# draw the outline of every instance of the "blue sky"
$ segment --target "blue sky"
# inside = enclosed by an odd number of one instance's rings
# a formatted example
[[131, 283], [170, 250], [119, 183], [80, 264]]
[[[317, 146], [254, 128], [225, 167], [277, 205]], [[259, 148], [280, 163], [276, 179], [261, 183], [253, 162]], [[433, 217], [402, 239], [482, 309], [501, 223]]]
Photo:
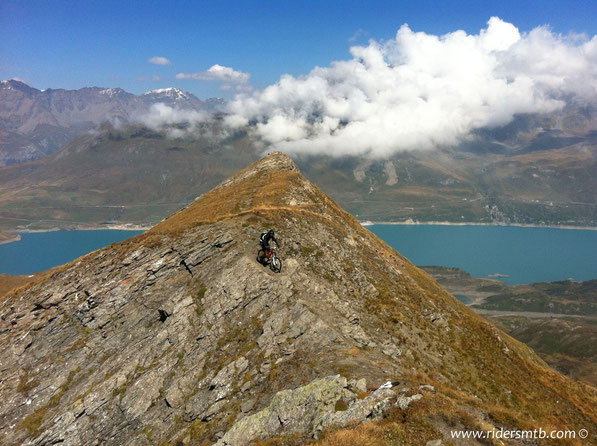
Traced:
[[[33, 1], [0, 1], [0, 78], [20, 78], [37, 88], [80, 88], [84, 86], [120, 87], [135, 93], [157, 88], [175, 86], [194, 93], [200, 98], [214, 96], [231, 97], [233, 91], [221, 91], [219, 82], [175, 78], [177, 73], [199, 73], [217, 64], [250, 74], [252, 87], [261, 88], [276, 81], [284, 72], [294, 75], [307, 74], [315, 65], [326, 66], [332, 61], [350, 58], [349, 47], [355, 44], [366, 44], [368, 39], [392, 39], [400, 25], [408, 23], [413, 31], [442, 34], [460, 29], [477, 34], [492, 15], [512, 23], [524, 32], [541, 25], [549, 25], [554, 33], [585, 33], [591, 36], [597, 33], [597, 2], [591, 1], [389, 1], [170, 1]], [[156, 56], [167, 57], [171, 65], [153, 65], [147, 60]], [[160, 81], [142, 80], [157, 76]]]

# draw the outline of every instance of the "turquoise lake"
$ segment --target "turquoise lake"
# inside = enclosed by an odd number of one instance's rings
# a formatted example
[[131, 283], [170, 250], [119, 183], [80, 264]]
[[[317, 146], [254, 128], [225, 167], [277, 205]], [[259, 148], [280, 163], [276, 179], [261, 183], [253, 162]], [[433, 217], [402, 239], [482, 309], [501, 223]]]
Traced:
[[[478, 277], [486, 277], [493, 274], [503, 274], [509, 276], [499, 279], [509, 284], [515, 284], [572, 279], [579, 280], [597, 279], [597, 231], [493, 226], [396, 225], [372, 225], [367, 228], [379, 236], [417, 265], [435, 265], [459, 267]], [[15, 274], [29, 274], [65, 263], [94, 250], [136, 235], [143, 231], [97, 230], [93, 231], [62, 231], [39, 233], [23, 233], [21, 241], [0, 245], [0, 273]]]
[[114, 242], [121, 241], [143, 232], [144, 231], [116, 230], [79, 230], [75, 231], [62, 231], [31, 233], [21, 233], [21, 241], [0, 245], [0, 273], [19, 275], [30, 274], [66, 263], [90, 252], [109, 245]]
[[461, 268], [477, 277], [487, 277], [493, 274], [503, 274], [509, 277], [498, 277], [506, 284], [519, 284], [573, 279], [578, 280], [597, 279], [597, 231], [587, 230], [572, 230], [552, 228], [537, 228], [506, 226], [457, 226], [435, 225], [372, 225], [366, 227], [417, 265], [435, 265]]

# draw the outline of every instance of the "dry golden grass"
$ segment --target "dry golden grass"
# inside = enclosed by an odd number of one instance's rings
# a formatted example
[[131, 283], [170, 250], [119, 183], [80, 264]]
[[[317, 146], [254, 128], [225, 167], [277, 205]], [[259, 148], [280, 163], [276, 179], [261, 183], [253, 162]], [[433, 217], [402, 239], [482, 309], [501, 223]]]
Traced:
[[362, 446], [366, 445], [375, 446], [382, 446], [388, 443], [384, 443], [384, 428], [377, 423], [370, 422], [359, 425], [356, 429], [346, 429], [337, 431], [330, 434], [320, 441], [314, 444], [321, 446]]
[[34, 279], [27, 276], [13, 276], [5, 274], [0, 274], [0, 298], [5, 295], [14, 288], [19, 287]]
[[[522, 421], [520, 412], [484, 403], [458, 391], [444, 392], [445, 388], [439, 387], [437, 394], [426, 394], [423, 399], [413, 404], [405, 411], [393, 408], [385, 419], [365, 423], [347, 428], [327, 431], [322, 438], [308, 444], [320, 446], [359, 446], [363, 445], [382, 446], [423, 446], [430, 440], [449, 438], [449, 430], [491, 430], [498, 429], [502, 426], [524, 430], [533, 430], [541, 428], [546, 431], [571, 429], [569, 425], [561, 421], [549, 422], [527, 419]], [[570, 440], [567, 444], [578, 446], [585, 444], [580, 439]], [[500, 440], [486, 440], [488, 445], [501, 445]], [[545, 441], [541, 444], [563, 444], [556, 439], [554, 442]], [[278, 444], [272, 440], [271, 445]], [[485, 413], [490, 413], [487, 419]]]
[[51, 276], [58, 271], [64, 268], [64, 266], [59, 266], [36, 273], [31, 277], [23, 275], [19, 276], [15, 276], [3, 274], [0, 274], [0, 302], [4, 299], [8, 299], [9, 297], [22, 292], [31, 286], [44, 280]]
[[[250, 174], [261, 162], [258, 161], [196, 200], [184, 209], [173, 215], [149, 231], [150, 234], [179, 234], [190, 228], [248, 214], [266, 215], [286, 211], [306, 213], [315, 218], [330, 217], [340, 217], [341, 224], [348, 222], [352, 228], [362, 227], [358, 221], [342, 209], [318, 188], [307, 181], [296, 168], [292, 169], [271, 170]], [[282, 163], [293, 163], [284, 155], [279, 154]], [[293, 195], [298, 190], [298, 203], [293, 202]], [[329, 212], [322, 212], [326, 207]]]

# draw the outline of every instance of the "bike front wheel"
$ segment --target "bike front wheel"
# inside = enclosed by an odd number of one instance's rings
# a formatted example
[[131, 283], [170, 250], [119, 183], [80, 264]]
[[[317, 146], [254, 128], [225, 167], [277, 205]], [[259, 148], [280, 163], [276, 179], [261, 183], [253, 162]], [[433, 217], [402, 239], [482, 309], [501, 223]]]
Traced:
[[271, 270], [276, 273], [280, 273], [282, 268], [282, 260], [275, 256], [271, 258], [270, 268]]

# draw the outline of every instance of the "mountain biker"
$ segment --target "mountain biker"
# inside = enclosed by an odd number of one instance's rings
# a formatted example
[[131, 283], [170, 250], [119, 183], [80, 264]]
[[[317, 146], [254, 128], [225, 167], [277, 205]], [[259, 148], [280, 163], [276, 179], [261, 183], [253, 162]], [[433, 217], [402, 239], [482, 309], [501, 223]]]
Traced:
[[261, 234], [260, 239], [261, 248], [266, 252], [270, 250], [271, 250], [270, 243], [271, 241], [275, 242], [278, 247], [281, 245], [275, 237], [275, 233], [273, 229], [271, 229], [267, 232], [265, 232]]
[[264, 266], [269, 265], [271, 270], [276, 273], [280, 273], [282, 268], [282, 260], [276, 255], [275, 248], [270, 246], [271, 241], [276, 243], [276, 247], [280, 247], [279, 241], [275, 237], [274, 229], [271, 229], [267, 232], [262, 233], [259, 239], [261, 248], [257, 255], [257, 262]]

